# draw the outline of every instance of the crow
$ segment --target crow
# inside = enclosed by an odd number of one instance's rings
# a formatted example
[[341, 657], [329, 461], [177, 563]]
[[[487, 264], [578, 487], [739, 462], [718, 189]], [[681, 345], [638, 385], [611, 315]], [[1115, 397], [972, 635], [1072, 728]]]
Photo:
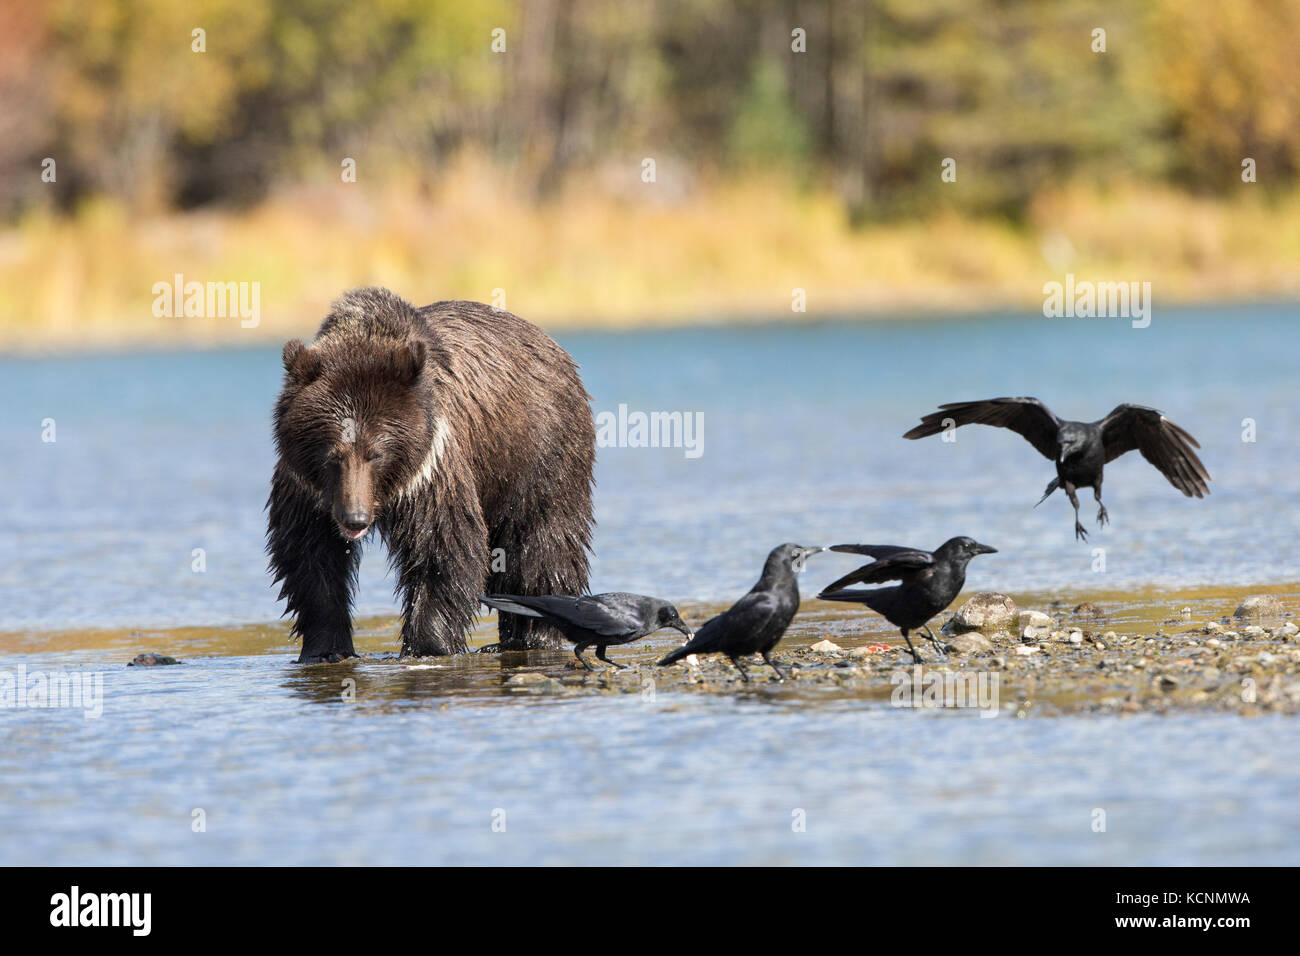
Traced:
[[1099, 507], [1097, 522], [1103, 526], [1110, 519], [1101, 499], [1103, 466], [1135, 448], [1168, 479], [1171, 484], [1187, 496], [1201, 498], [1208, 494], [1209, 474], [1193, 450], [1200, 444], [1186, 431], [1166, 418], [1160, 410], [1133, 404], [1121, 404], [1099, 421], [1088, 423], [1058, 419], [1040, 400], [1030, 397], [1004, 397], [978, 401], [948, 403], [922, 418], [922, 423], [905, 433], [904, 438], [919, 439], [965, 424], [983, 424], [1007, 428], [1026, 438], [1041, 454], [1055, 462], [1057, 477], [1049, 483], [1038, 505], [1059, 488], [1063, 489], [1074, 509], [1076, 539], [1086, 540], [1088, 534], [1079, 521], [1076, 488], [1091, 487]]
[[539, 618], [557, 629], [575, 645], [575, 656], [587, 671], [594, 670], [582, 655], [585, 649], [595, 644], [597, 658], [616, 668], [626, 667], [606, 658], [607, 646], [629, 643], [663, 627], [674, 628], [690, 638], [693, 634], [671, 603], [652, 597], [620, 592], [583, 596], [549, 595], [534, 596], [493, 594], [480, 596], [480, 602], [501, 612]]
[[[941, 656], [945, 656], [941, 645], [927, 626], [927, 622], [951, 603], [964, 586], [967, 563], [976, 555], [996, 553], [996, 549], [979, 543], [968, 537], [953, 537], [932, 553], [914, 548], [885, 545], [834, 545], [830, 551], [868, 555], [876, 560], [832, 582], [817, 596], [824, 600], [860, 603], [876, 611], [900, 629], [915, 662], [920, 663], [921, 657], [910, 641], [909, 631], [923, 628], [928, 639]], [[897, 587], [866, 589], [846, 589], [849, 584], [901, 580]]]
[[772, 550], [766, 560], [761, 577], [751, 590], [726, 611], [699, 627], [694, 638], [659, 661], [658, 666], [666, 666], [692, 654], [720, 653], [726, 655], [740, 672], [743, 680], [749, 682], [748, 674], [739, 658], [744, 655], [759, 653], [765, 662], [775, 670], [780, 681], [787, 677], [770, 656], [799, 608], [797, 577], [809, 556], [826, 549], [786, 543]]

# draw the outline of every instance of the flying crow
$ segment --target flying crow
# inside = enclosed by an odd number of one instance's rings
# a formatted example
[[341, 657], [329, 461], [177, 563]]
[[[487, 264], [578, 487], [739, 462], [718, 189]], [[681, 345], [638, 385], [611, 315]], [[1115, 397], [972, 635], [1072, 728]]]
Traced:
[[1166, 418], [1159, 410], [1139, 405], [1121, 404], [1099, 421], [1088, 423], [1058, 419], [1040, 400], [1030, 397], [1004, 397], [979, 401], [948, 403], [922, 418], [922, 423], [904, 434], [904, 438], [917, 439], [937, 434], [949, 428], [969, 424], [983, 424], [1007, 428], [1025, 437], [1041, 454], [1055, 462], [1057, 477], [1049, 483], [1039, 503], [1062, 487], [1074, 509], [1076, 538], [1086, 541], [1087, 533], [1079, 521], [1076, 488], [1091, 487], [1099, 507], [1097, 521], [1101, 526], [1108, 522], [1108, 514], [1101, 502], [1103, 466], [1135, 448], [1187, 497], [1209, 495], [1209, 474], [1193, 449], [1201, 447], [1189, 433]]

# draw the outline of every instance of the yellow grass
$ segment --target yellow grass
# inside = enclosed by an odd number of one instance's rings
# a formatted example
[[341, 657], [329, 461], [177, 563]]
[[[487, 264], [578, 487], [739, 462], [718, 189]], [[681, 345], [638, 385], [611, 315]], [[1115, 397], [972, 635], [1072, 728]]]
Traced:
[[[928, 220], [851, 228], [833, 194], [766, 175], [704, 181], [688, 189], [607, 176], [572, 183], [562, 195], [539, 206], [524, 201], [485, 163], [467, 161], [446, 172], [433, 195], [405, 182], [304, 185], [246, 211], [206, 211], [135, 218], [109, 203], [90, 203], [71, 218], [36, 212], [0, 234], [0, 348], [35, 349], [128, 344], [242, 342], [310, 334], [339, 290], [358, 284], [385, 284], [418, 304], [444, 298], [490, 299], [503, 289], [506, 307], [547, 327], [619, 327], [752, 318], [814, 319], [831, 315], [1042, 307], [1042, 284], [1072, 272], [1082, 279], [1151, 281], [1157, 305], [1196, 300], [1282, 298], [1300, 295], [1300, 192], [1269, 197], [1252, 185], [1230, 200], [1197, 199], [1149, 187], [1065, 190], [1039, 199], [1026, 226], [940, 214]], [[237, 318], [156, 318], [153, 287], [178, 273], [188, 281], [260, 283], [260, 323], [243, 329]], [[791, 313], [795, 288], [806, 290], [807, 312]]]

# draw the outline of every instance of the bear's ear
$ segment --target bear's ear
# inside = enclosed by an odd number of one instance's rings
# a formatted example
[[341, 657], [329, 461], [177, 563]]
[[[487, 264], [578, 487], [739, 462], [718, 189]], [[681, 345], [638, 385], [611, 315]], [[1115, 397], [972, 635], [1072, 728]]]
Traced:
[[296, 339], [287, 342], [283, 349], [282, 356], [285, 369], [291, 379], [298, 385], [306, 385], [315, 379], [319, 373], [321, 368], [320, 357], [301, 341]]
[[403, 384], [412, 385], [417, 381], [426, 362], [426, 348], [423, 341], [415, 339], [392, 351], [392, 364], [396, 376]]

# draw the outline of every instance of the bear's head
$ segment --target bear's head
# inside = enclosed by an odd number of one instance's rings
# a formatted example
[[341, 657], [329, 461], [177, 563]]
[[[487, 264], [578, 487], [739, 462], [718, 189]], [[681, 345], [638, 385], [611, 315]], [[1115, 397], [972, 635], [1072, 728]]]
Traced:
[[356, 541], [365, 535], [385, 508], [397, 500], [403, 489], [422, 471], [433, 440], [422, 379], [426, 362], [426, 345], [419, 339], [364, 348], [340, 347], [339, 343], [309, 346], [295, 339], [284, 346], [285, 383], [276, 414], [276, 442], [282, 464], [315, 492], [320, 505], [328, 511], [344, 538]]

